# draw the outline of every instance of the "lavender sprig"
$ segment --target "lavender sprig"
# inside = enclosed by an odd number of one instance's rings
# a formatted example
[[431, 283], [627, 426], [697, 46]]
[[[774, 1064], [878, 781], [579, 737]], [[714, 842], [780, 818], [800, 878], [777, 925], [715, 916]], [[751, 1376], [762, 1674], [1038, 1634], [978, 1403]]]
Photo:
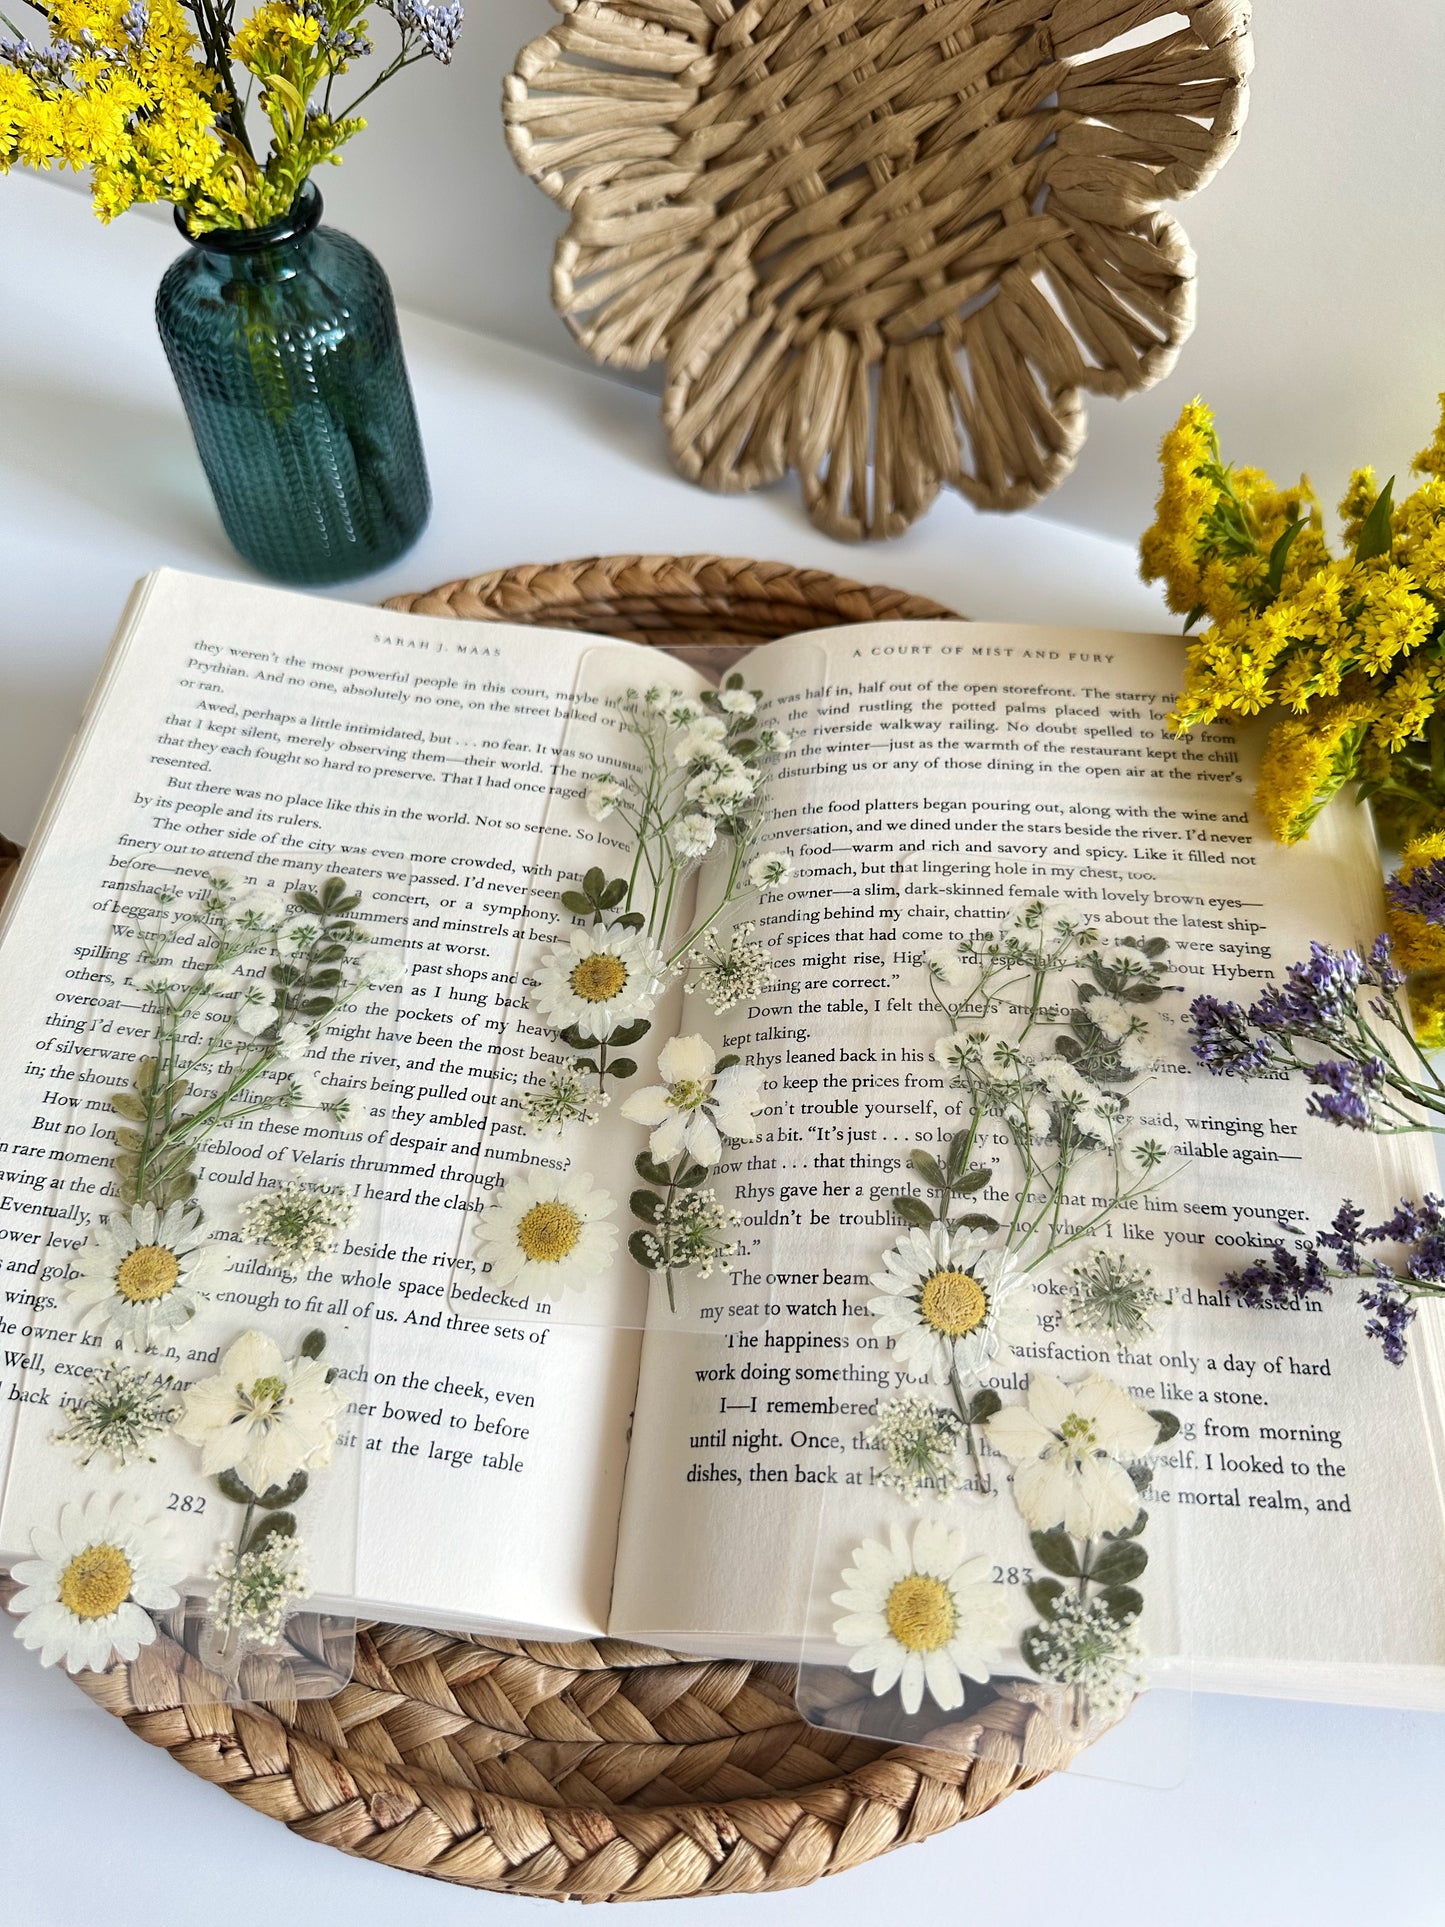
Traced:
[[[1427, 1193], [1418, 1203], [1403, 1199], [1396, 1211], [1376, 1225], [1365, 1225], [1363, 1211], [1346, 1200], [1328, 1229], [1308, 1238], [1295, 1236], [1294, 1249], [1282, 1242], [1242, 1271], [1227, 1275], [1222, 1283], [1246, 1308], [1289, 1308], [1305, 1295], [1330, 1292], [1335, 1281], [1350, 1279], [1365, 1281], [1357, 1301], [1369, 1314], [1364, 1327], [1367, 1336], [1380, 1342], [1387, 1362], [1399, 1366], [1406, 1357], [1406, 1336], [1419, 1300], [1445, 1296], [1445, 1198]], [[1390, 1243], [1400, 1249], [1392, 1264], [1365, 1252], [1364, 1246]]]

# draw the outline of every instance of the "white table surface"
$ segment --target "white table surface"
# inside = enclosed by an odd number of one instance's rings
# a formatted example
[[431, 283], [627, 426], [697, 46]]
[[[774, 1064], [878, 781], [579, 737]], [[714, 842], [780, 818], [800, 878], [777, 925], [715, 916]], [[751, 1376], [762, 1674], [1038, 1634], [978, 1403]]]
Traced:
[[[1064, 1775], [945, 1837], [793, 1896], [657, 1904], [646, 1918], [737, 1927], [772, 1918], [834, 1924], [898, 1918], [1153, 1927], [1440, 1926], [1445, 1919], [1440, 1823], [1445, 1794], [1445, 1720], [1410, 1714], [1198, 1696], [1177, 1753], [1183, 1782], [1166, 1790]], [[155, 284], [177, 245], [164, 225], [133, 217], [102, 231], [80, 196], [20, 174], [0, 182], [0, 824], [0, 832], [29, 834], [132, 580], [159, 564], [245, 576], [216, 520], [150, 317]], [[340, 592], [360, 601], [501, 565], [591, 553], [708, 551], [788, 560], [902, 585], [980, 617], [1155, 629], [1172, 626], [1126, 547], [1040, 517], [983, 519], [950, 495], [903, 541], [862, 551], [832, 544], [808, 525], [791, 486], [741, 499], [706, 496], [670, 471], [652, 398], [595, 374], [409, 314], [403, 322], [437, 505], [420, 545], [388, 573]], [[152, 1753], [0, 1631], [0, 1927], [246, 1926], [299, 1919], [309, 1927], [420, 1927], [537, 1915], [545, 1904], [450, 1889], [346, 1858], [296, 1838]]]

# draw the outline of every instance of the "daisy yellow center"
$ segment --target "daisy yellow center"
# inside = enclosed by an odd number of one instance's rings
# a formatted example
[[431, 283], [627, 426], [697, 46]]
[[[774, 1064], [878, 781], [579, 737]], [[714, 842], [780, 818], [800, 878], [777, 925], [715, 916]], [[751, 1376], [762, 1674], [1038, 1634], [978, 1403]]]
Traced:
[[109, 1544], [100, 1544], [86, 1548], [73, 1558], [62, 1573], [58, 1589], [60, 1602], [77, 1617], [86, 1620], [103, 1618], [116, 1611], [129, 1596], [134, 1576], [130, 1562], [120, 1548]]
[[961, 1337], [973, 1331], [984, 1322], [988, 1312], [988, 1296], [972, 1274], [954, 1270], [939, 1270], [924, 1283], [920, 1303], [922, 1316], [935, 1332], [951, 1338]]
[[909, 1652], [928, 1653], [946, 1646], [953, 1637], [957, 1613], [951, 1593], [942, 1579], [922, 1574], [912, 1574], [894, 1583], [885, 1605], [885, 1616], [892, 1636]]
[[581, 1237], [582, 1222], [572, 1209], [558, 1201], [552, 1200], [534, 1205], [522, 1218], [517, 1227], [517, 1240], [528, 1260], [541, 1263], [558, 1261], [570, 1254]]
[[584, 1001], [595, 1003], [605, 1002], [618, 994], [627, 982], [628, 972], [624, 963], [614, 955], [604, 952], [584, 958], [573, 967], [569, 979], [573, 992]]
[[128, 1254], [119, 1267], [116, 1277], [116, 1290], [121, 1297], [132, 1304], [154, 1301], [167, 1295], [178, 1282], [180, 1267], [176, 1254], [167, 1247], [153, 1244], [137, 1247]]

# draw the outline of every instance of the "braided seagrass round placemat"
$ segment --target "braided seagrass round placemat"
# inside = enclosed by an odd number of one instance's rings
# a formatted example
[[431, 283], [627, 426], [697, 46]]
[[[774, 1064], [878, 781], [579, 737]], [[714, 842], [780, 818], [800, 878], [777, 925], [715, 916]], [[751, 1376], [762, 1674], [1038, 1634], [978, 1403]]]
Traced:
[[[163, 1635], [132, 1664], [77, 1680], [95, 1701], [190, 1771], [307, 1838], [395, 1867], [474, 1887], [551, 1899], [636, 1900], [779, 1890], [806, 1884], [954, 1826], [1067, 1765], [1077, 1749], [1041, 1686], [1017, 1680], [971, 1691], [963, 1716], [936, 1732], [947, 1753], [813, 1728], [797, 1714], [789, 1666], [688, 1658], [608, 1638], [564, 1644], [451, 1634], [376, 1623], [358, 1629], [353, 1678], [335, 1699], [225, 1705], [194, 1657]], [[768, 637], [855, 620], [949, 617], [954, 612], [920, 597], [775, 564], [707, 556], [617, 556], [490, 572], [386, 605], [429, 615], [579, 628], [727, 658]], [[845, 1677], [838, 1684], [837, 1724], [866, 1698], [866, 1687]], [[930, 1731], [921, 1715], [906, 1732], [917, 1743]]]

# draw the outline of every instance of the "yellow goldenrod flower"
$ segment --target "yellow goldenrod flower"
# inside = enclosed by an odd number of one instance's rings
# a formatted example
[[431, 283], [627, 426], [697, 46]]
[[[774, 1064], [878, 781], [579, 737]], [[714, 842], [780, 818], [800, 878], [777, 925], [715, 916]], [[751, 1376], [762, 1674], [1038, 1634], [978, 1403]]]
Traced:
[[1289, 718], [1274, 726], [1261, 759], [1256, 801], [1272, 836], [1289, 845], [1305, 837], [1322, 808], [1356, 772], [1357, 756], [1369, 722], [1369, 710], [1361, 704], [1344, 700], [1316, 708], [1307, 719]]
[[[1430, 922], [1418, 912], [1402, 908], [1387, 897], [1387, 926], [1397, 962], [1407, 973], [1428, 972], [1445, 973], [1445, 928]], [[1445, 831], [1437, 831], [1415, 837], [1402, 852], [1398, 873], [1402, 881], [1408, 882], [1416, 870], [1445, 855]], [[1439, 977], [1433, 1002], [1438, 1014], [1445, 1017], [1445, 974]], [[1412, 980], [1410, 992], [1418, 1026], [1420, 1015], [1416, 985]]]

